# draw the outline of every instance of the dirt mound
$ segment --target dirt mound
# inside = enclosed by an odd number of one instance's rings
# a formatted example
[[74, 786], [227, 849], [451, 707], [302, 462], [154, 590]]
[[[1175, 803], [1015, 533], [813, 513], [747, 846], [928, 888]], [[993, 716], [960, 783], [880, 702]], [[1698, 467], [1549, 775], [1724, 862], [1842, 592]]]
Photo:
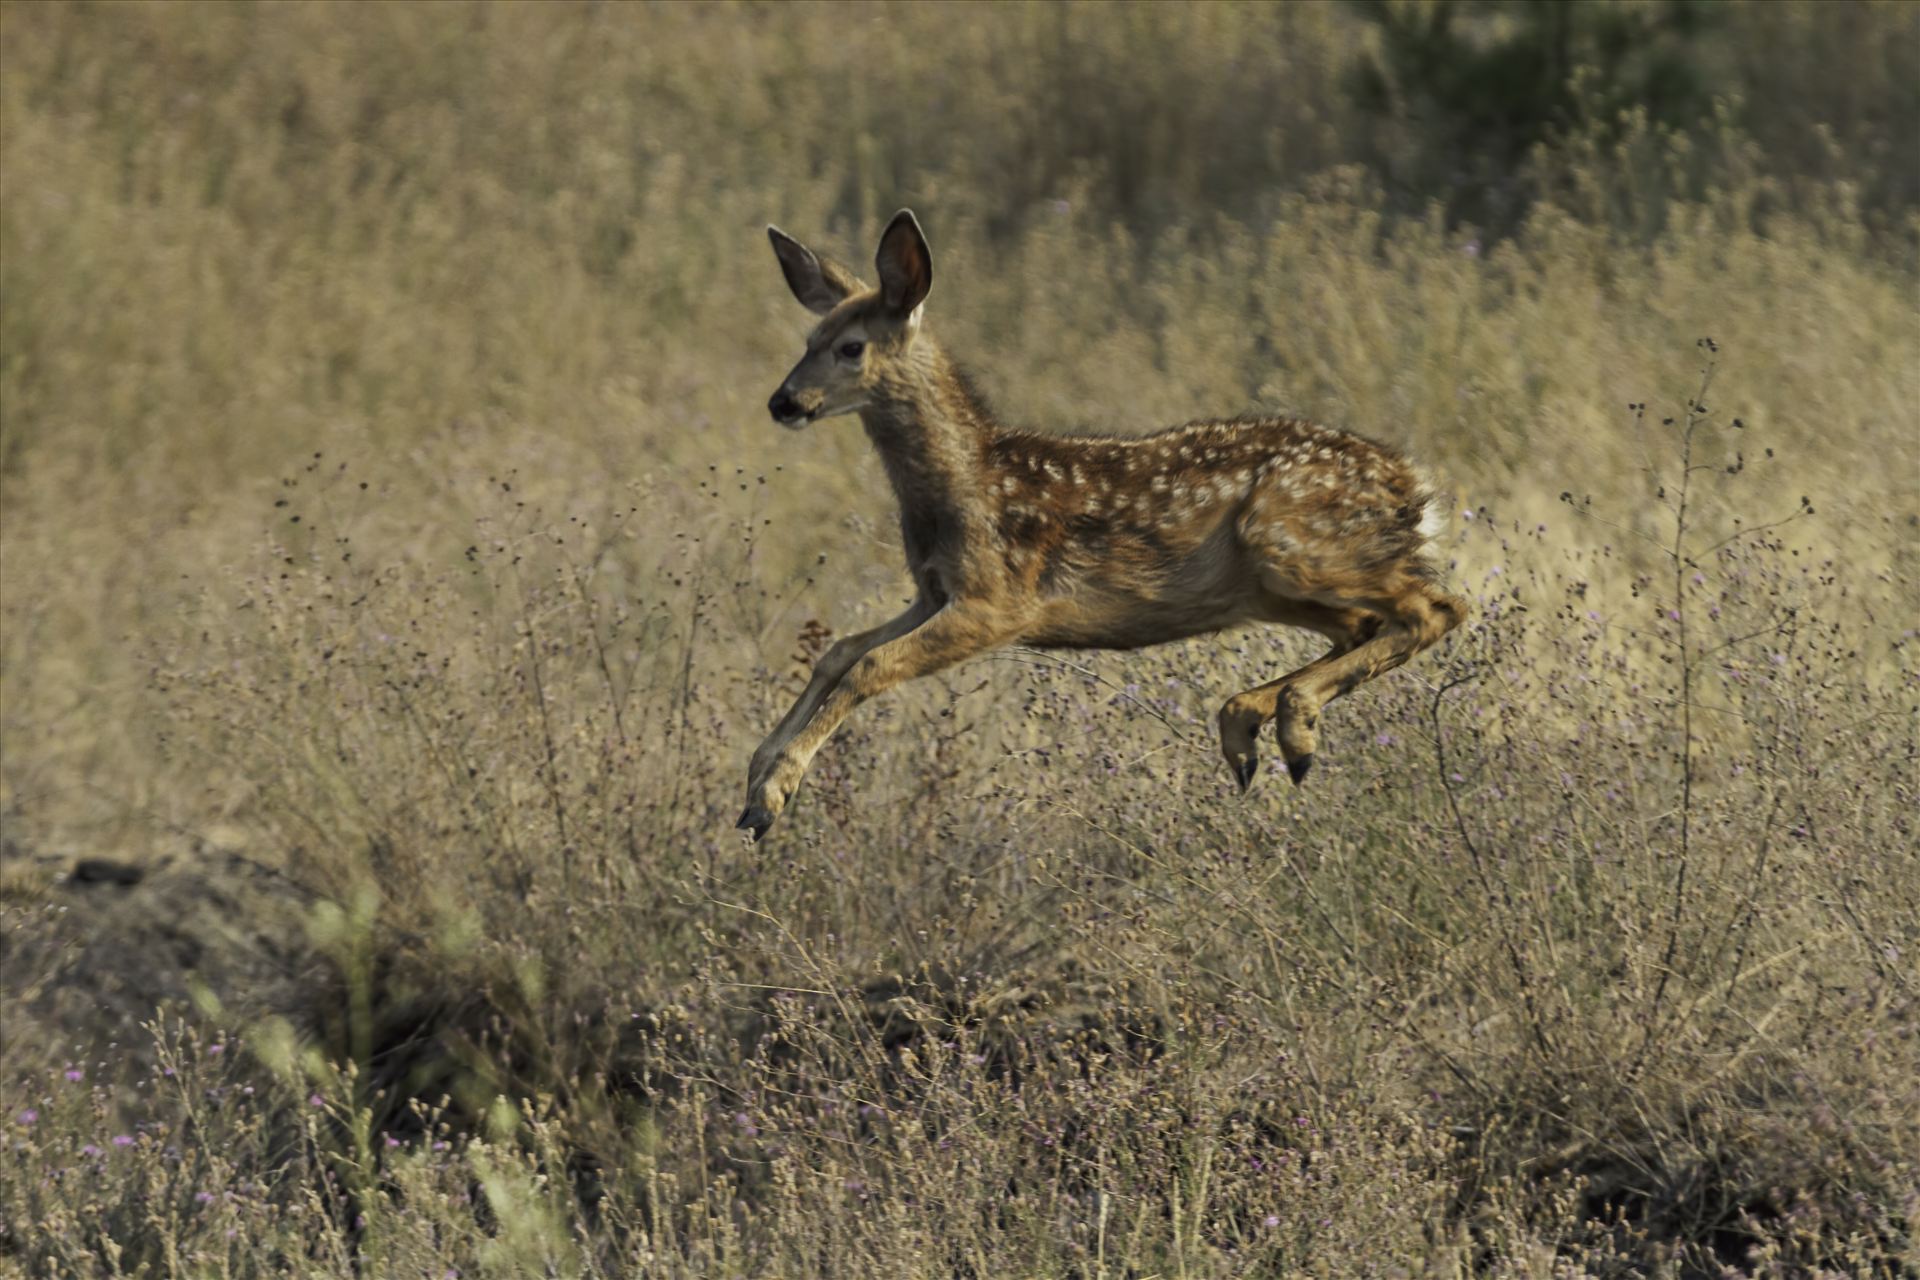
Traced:
[[180, 849], [139, 855], [68, 857], [29, 851], [10, 841], [0, 846], [0, 993], [5, 999], [7, 1033], [17, 1054], [38, 1043], [49, 1058], [91, 1057], [117, 1045], [120, 1051], [143, 1052], [148, 1039], [139, 1027], [163, 1011], [213, 999], [240, 1017], [284, 1003], [290, 987], [312, 979], [312, 959], [303, 922], [316, 897], [281, 872], [232, 848], [201, 841]]

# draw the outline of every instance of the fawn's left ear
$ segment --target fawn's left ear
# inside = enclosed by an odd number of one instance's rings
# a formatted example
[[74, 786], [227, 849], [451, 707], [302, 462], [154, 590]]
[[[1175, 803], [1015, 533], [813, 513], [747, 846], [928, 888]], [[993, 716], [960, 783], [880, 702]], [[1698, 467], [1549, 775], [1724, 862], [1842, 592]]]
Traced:
[[908, 316], [925, 300], [931, 286], [931, 253], [918, 223], [910, 210], [902, 209], [891, 220], [881, 238], [876, 260], [882, 298], [886, 306], [897, 315]]

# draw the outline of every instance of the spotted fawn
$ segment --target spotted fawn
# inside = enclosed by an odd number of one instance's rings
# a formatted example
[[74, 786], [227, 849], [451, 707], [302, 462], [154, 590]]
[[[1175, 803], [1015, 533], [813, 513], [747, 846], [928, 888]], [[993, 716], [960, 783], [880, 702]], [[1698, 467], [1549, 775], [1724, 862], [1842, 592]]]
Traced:
[[1317, 719], [1324, 705], [1433, 645], [1466, 617], [1466, 604], [1442, 588], [1428, 551], [1444, 520], [1440, 501], [1417, 469], [1397, 451], [1358, 436], [1288, 417], [1198, 421], [1138, 438], [1039, 435], [1001, 425], [927, 330], [923, 310], [932, 280], [930, 249], [913, 214], [902, 209], [880, 237], [876, 289], [771, 225], [767, 231], [789, 289], [819, 320], [768, 406], [775, 421], [794, 430], [825, 418], [858, 413], [894, 488], [915, 600], [899, 617], [834, 643], [817, 662], [805, 691], [752, 756], [741, 828], [759, 840], [790, 801], [814, 755], [856, 705], [889, 688], [1002, 646], [1131, 649], [1253, 623], [1276, 623], [1316, 631], [1332, 644], [1320, 659], [1227, 699], [1218, 716], [1222, 753], [1243, 792], [1258, 772], [1257, 735], [1271, 721], [1293, 783], [1304, 780], [1315, 752]]

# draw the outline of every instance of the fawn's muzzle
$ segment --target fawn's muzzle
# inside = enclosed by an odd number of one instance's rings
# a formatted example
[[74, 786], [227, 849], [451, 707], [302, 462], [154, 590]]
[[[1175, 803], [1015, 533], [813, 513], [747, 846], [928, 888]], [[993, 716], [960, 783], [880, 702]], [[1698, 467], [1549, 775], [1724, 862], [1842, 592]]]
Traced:
[[768, 404], [770, 414], [776, 422], [784, 426], [796, 426], [808, 420], [812, 415], [783, 387], [774, 393]]

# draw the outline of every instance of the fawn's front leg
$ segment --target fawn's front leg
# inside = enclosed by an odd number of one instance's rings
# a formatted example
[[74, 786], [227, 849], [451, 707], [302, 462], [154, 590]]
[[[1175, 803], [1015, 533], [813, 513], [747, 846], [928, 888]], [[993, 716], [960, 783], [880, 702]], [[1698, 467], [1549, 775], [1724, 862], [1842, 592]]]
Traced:
[[[914, 609], [883, 627], [846, 641], [838, 672], [828, 676], [830, 652], [816, 669], [815, 678], [789, 715], [756, 753], [749, 777], [747, 805], [736, 825], [758, 840], [773, 823], [795, 791], [811, 759], [853, 708], [872, 696], [905, 681], [929, 674], [1002, 643], [1013, 631], [983, 606], [951, 601], [917, 624], [907, 622], [916, 615]], [[854, 651], [864, 641], [866, 649]]]
[[748, 784], [750, 792], [765, 776], [769, 764], [803, 724], [814, 715], [822, 699], [836, 686], [853, 664], [875, 647], [906, 634], [921, 625], [937, 611], [937, 607], [923, 596], [915, 600], [906, 611], [882, 625], [835, 641], [817, 662], [807, 686], [784, 717], [755, 750], [750, 763]]

